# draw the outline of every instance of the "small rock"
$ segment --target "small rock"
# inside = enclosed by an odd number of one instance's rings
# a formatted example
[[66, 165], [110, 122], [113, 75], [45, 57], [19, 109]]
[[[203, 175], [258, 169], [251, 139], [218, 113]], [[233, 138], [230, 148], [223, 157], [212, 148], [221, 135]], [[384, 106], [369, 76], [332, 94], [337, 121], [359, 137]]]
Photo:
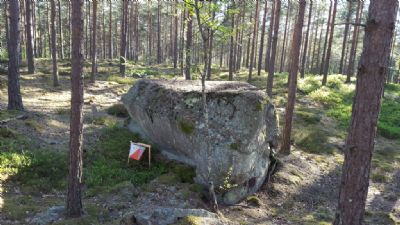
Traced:
[[45, 212], [39, 213], [35, 215], [35, 217], [31, 220], [31, 224], [40, 225], [44, 225], [49, 224], [60, 219], [63, 215], [65, 211], [65, 206], [54, 206], [50, 208]]

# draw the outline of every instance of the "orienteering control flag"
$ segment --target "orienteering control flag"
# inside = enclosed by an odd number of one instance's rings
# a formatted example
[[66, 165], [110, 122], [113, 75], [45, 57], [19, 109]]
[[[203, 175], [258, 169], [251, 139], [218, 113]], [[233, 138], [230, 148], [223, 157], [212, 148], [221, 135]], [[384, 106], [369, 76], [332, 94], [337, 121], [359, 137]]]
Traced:
[[129, 158], [136, 160], [140, 160], [140, 159], [142, 156], [145, 150], [145, 147], [137, 145], [135, 145], [132, 141], [131, 144], [129, 154]]

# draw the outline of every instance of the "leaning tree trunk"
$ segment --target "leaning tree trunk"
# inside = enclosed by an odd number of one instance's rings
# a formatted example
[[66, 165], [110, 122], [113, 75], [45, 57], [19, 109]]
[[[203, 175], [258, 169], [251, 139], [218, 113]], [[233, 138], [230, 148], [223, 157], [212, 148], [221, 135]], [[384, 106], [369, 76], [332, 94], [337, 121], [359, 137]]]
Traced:
[[307, 52], [309, 39], [310, 27], [311, 23], [312, 11], [312, 0], [310, 0], [309, 7], [308, 23], [307, 28], [304, 45], [302, 60], [301, 64], [300, 75], [301, 78], [304, 78], [305, 70], [307, 55], [308, 54], [310, 54], [310, 52]]
[[51, 0], [51, 46], [52, 64], [53, 82], [53, 86], [55, 87], [59, 86], [59, 76], [58, 72], [57, 55], [56, 33], [55, 21], [56, 13], [56, 5], [55, 0]]
[[93, 3], [92, 10], [92, 47], [91, 51], [92, 49], [91, 55], [92, 53], [92, 68], [90, 80], [91, 83], [95, 83], [97, 68], [97, 58], [96, 40], [97, 28], [96, 30], [97, 24], [97, 0], [93, 0], [92, 3]]
[[362, 225], [365, 212], [365, 207], [368, 191], [371, 160], [373, 152], [376, 135], [376, 127], [381, 104], [381, 100], [385, 81], [388, 70], [387, 66], [389, 61], [391, 42], [395, 27], [398, 4], [397, 0], [380, 1], [376, 0], [370, 2], [367, 22], [365, 32], [363, 50], [361, 57], [357, 76], [356, 87], [356, 92], [353, 104], [351, 123], [346, 143], [345, 156], [340, 187], [340, 193], [338, 209], [335, 218], [334, 225]]
[[20, 85], [19, 81], [20, 73], [19, 69], [20, 63], [20, 57], [19, 59], [20, 51], [20, 27], [19, 23], [20, 19], [19, 5], [19, 1], [9, 1], [9, 30], [8, 51], [8, 55], [9, 59], [8, 64], [8, 110], [24, 110], [22, 99], [20, 91]]
[[72, 47], [71, 70], [71, 117], [70, 121], [69, 164], [68, 184], [67, 201], [67, 216], [72, 217], [79, 217], [83, 214], [81, 193], [82, 191], [82, 171], [83, 167], [82, 152], [83, 126], [83, 96], [84, 92], [83, 87], [83, 63], [84, 63], [82, 50], [83, 40], [83, 32], [84, 28], [83, 23], [83, 8], [84, 0], [76, 0], [71, 1], [72, 7], [72, 16], [71, 20], [72, 30]]
[[280, 15], [281, 5], [281, 0], [276, 0], [275, 4], [274, 19], [274, 27], [272, 44], [271, 49], [271, 56], [269, 62], [268, 76], [267, 85], [267, 93], [269, 97], [272, 97], [272, 92], [274, 75], [275, 65], [275, 58], [277, 49], [277, 45], [279, 28]]
[[285, 154], [290, 154], [290, 149], [292, 124], [292, 120], [295, 102], [296, 93], [297, 85], [297, 76], [299, 68], [300, 50], [301, 46], [302, 34], [302, 29], [304, 21], [304, 17], [306, 4], [306, 0], [299, 0], [299, 10], [297, 20], [294, 29], [293, 36], [291, 44], [291, 50], [289, 62], [290, 62], [289, 69], [289, 76], [288, 101], [286, 108], [285, 119], [285, 123], [283, 131], [281, 152]]
[[28, 74], [32, 74], [35, 72], [34, 57], [33, 46], [34, 46], [33, 42], [32, 27], [32, 0], [26, 0], [26, 39], [27, 37], [26, 44], [26, 52], [28, 68]]
[[337, 5], [338, 1], [336, 0], [334, 0], [334, 6], [332, 14], [331, 23], [330, 33], [328, 46], [326, 56], [324, 67], [324, 72], [323, 76], [322, 85], [326, 85], [327, 81], [328, 72], [330, 63], [331, 52], [333, 39], [335, 23], [336, 12], [337, 10]]

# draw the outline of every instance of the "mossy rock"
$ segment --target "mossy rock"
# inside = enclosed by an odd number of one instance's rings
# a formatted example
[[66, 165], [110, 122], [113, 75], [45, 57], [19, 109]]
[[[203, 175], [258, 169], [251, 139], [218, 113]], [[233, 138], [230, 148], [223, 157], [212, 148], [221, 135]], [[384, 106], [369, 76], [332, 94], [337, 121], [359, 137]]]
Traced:
[[186, 134], [186, 135], [190, 135], [194, 132], [195, 126], [192, 122], [185, 120], [180, 120], [179, 122], [179, 126], [182, 132]]

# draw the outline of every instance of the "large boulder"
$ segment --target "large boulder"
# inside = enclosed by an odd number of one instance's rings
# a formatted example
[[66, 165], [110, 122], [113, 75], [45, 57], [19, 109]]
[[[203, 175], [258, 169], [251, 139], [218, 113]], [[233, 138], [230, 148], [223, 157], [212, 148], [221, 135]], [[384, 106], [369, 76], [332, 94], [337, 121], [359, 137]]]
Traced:
[[161, 149], [163, 154], [170, 158], [187, 164], [196, 168], [196, 176], [195, 181], [207, 187], [212, 181], [218, 196], [218, 201], [222, 201], [227, 204], [234, 204], [258, 190], [265, 180], [270, 162], [271, 152], [271, 146], [276, 145], [278, 133], [277, 120], [274, 106], [269, 101], [264, 92], [249, 84], [242, 82], [210, 81], [206, 82], [209, 131], [207, 133], [203, 112], [201, 85], [200, 81], [188, 81], [180, 80], [172, 81], [143, 79], [133, 86], [122, 99], [132, 119], [130, 129], [138, 133]]

